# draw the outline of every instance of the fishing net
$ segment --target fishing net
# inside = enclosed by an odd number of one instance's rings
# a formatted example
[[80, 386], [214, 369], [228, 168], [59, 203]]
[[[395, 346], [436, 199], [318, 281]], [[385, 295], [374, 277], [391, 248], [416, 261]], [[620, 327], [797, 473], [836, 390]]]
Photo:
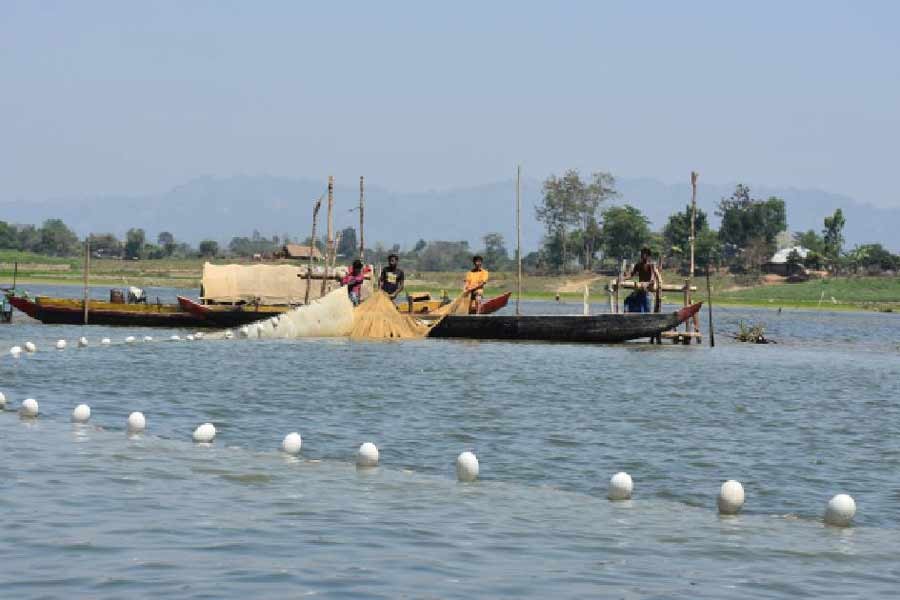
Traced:
[[429, 314], [434, 315], [442, 316], [452, 315], [467, 315], [469, 310], [470, 300], [470, 293], [463, 292], [451, 302], [434, 310]]
[[377, 291], [368, 299], [353, 310], [353, 324], [349, 336], [354, 339], [411, 339], [424, 338], [430, 328], [413, 317], [399, 313], [389, 296], [381, 291]]
[[[266, 338], [347, 337], [353, 326], [353, 316], [354, 308], [345, 288], [338, 288], [307, 305], [296, 308], [284, 313], [240, 327], [231, 332], [234, 337], [245, 338]], [[226, 338], [225, 331], [207, 336], [211, 338]]]

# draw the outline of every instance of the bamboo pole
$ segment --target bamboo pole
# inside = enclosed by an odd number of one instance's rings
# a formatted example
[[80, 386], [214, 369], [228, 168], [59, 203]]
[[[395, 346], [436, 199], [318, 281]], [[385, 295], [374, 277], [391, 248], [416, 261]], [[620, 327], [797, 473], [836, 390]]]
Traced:
[[690, 240], [690, 277], [693, 278], [695, 270], [695, 233], [696, 211], [696, 198], [698, 174], [699, 173], [691, 171], [691, 178], [692, 193], [691, 206]]
[[13, 279], [12, 290], [15, 291], [16, 289], [16, 285], [18, 266], [18, 262], [14, 260], [14, 270]]
[[322, 202], [322, 197], [320, 196], [316, 202], [313, 209], [311, 240], [309, 252], [307, 279], [307, 283], [305, 293], [304, 304], [308, 305], [309, 303], [310, 289], [312, 281], [312, 277], [314, 257], [316, 246], [316, 232], [317, 218]]
[[360, 260], [364, 262], [365, 258], [364, 231], [364, 177], [360, 175], [360, 187], [359, 210], [359, 256]]
[[710, 282], [709, 267], [707, 263], [706, 270], [707, 292], [708, 296], [707, 300], [709, 325], [710, 347], [715, 347], [713, 320], [712, 305], [711, 283]]
[[334, 240], [333, 225], [333, 215], [334, 199], [333, 195], [334, 185], [334, 177], [329, 175], [328, 182], [327, 227], [327, 233], [325, 253], [325, 276], [322, 281], [320, 296], [325, 296], [327, 289], [328, 277], [329, 254]]
[[589, 288], [588, 284], [584, 284], [583, 301], [583, 316], [590, 316], [589, 295]]
[[517, 253], [517, 286], [516, 309], [516, 316], [520, 315], [520, 305], [522, 289], [522, 260], [521, 237], [521, 204], [520, 189], [521, 167], [519, 164], [517, 167], [516, 186], [516, 219]]
[[89, 315], [89, 290], [88, 286], [89, 282], [90, 254], [90, 248], [89, 237], [85, 239], [84, 246], [84, 262], [83, 285], [83, 321], [84, 325], [88, 325]]
[[[696, 214], [696, 200], [697, 184], [699, 173], [691, 171], [691, 178], [692, 193], [691, 204], [690, 243], [690, 270], [689, 279], [693, 280], [696, 266], [695, 261], [696, 231], [695, 232]], [[699, 324], [699, 316], [695, 314], [692, 319], [689, 319], [685, 324], [685, 329], [687, 332], [700, 331]], [[690, 291], [688, 288], [685, 293], [685, 306], [691, 304], [691, 296]], [[685, 285], [689, 288], [689, 284]]]

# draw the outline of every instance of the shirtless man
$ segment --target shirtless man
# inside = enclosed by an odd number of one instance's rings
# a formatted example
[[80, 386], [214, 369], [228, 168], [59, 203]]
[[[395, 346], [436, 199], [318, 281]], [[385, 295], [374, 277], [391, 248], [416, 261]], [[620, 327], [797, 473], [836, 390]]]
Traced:
[[650, 261], [651, 252], [649, 248], [645, 247], [640, 250], [640, 261], [635, 264], [631, 272], [631, 277], [636, 278], [639, 286], [635, 291], [626, 298], [626, 312], [642, 312], [647, 313], [651, 312], [650, 296], [650, 292], [655, 290], [660, 281], [660, 275], [656, 268], [655, 264]]

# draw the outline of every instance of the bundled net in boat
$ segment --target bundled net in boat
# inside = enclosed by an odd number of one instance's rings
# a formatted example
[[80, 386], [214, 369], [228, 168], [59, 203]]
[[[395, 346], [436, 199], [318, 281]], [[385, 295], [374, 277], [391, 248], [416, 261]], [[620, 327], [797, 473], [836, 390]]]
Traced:
[[411, 339], [424, 338], [430, 328], [413, 317], [399, 313], [390, 297], [382, 291], [377, 291], [368, 299], [353, 310], [353, 324], [349, 336], [354, 339]]
[[440, 307], [431, 312], [432, 315], [438, 315], [442, 317], [449, 315], [467, 315], [469, 310], [470, 300], [470, 294], [466, 292], [463, 292], [450, 303]]

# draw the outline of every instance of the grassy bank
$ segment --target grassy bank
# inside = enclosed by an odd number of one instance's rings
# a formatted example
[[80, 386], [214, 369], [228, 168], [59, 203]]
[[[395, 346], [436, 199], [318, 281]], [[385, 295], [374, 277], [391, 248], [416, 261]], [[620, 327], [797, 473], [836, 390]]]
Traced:
[[[838, 277], [793, 284], [764, 282], [758, 278], [739, 278], [729, 275], [716, 275], [711, 278], [715, 304], [784, 308], [900, 311], [900, 277]], [[91, 285], [198, 288], [204, 259], [169, 259], [133, 261], [106, 259], [93, 259], [91, 265]], [[0, 251], [0, 284], [7, 285], [12, 281], [13, 262], [19, 261], [18, 282], [22, 285], [36, 284], [81, 285], [83, 276], [81, 260], [69, 258], [56, 258], [9, 251]], [[606, 287], [612, 277], [587, 274], [571, 274], [555, 276], [526, 276], [523, 282], [523, 298], [535, 300], [553, 300], [558, 293], [564, 301], [581, 301], [585, 284], [593, 302], [607, 302]], [[431, 292], [437, 298], [444, 290], [452, 297], [461, 289], [464, 272], [408, 272], [408, 290]], [[516, 272], [493, 272], [485, 293], [489, 296], [516, 289]], [[705, 278], [695, 280], [698, 289], [695, 299], [706, 300]], [[665, 282], [680, 284], [685, 279], [674, 272], [664, 272]], [[681, 300], [678, 292], [670, 292], [666, 294], [666, 302], [677, 303]]]

